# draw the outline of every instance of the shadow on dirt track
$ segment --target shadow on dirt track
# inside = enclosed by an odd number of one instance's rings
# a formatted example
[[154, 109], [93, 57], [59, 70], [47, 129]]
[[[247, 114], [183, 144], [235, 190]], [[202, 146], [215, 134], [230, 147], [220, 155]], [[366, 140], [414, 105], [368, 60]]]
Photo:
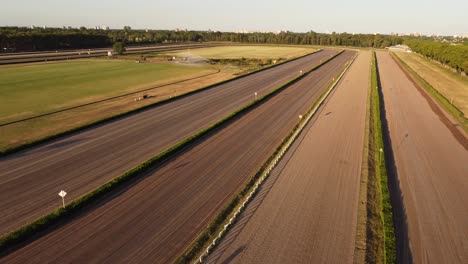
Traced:
[[[406, 210], [403, 201], [403, 196], [396, 166], [393, 148], [387, 119], [386, 115], [384, 95], [382, 89], [377, 58], [376, 59], [378, 89], [380, 100], [380, 116], [382, 124], [382, 131], [384, 144], [385, 160], [387, 167], [389, 188], [392, 206], [392, 210], [394, 218], [395, 233], [396, 239], [396, 246], [397, 256], [396, 263], [412, 263], [412, 254], [409, 243], [408, 230], [408, 224]], [[406, 133], [405, 139], [409, 136]]]

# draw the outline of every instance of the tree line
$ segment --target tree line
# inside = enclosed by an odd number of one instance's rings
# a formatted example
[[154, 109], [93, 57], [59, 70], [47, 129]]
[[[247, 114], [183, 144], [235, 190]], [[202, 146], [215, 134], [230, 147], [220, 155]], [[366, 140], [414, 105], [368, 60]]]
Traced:
[[9, 27], [0, 27], [0, 48], [4, 51], [36, 51], [47, 50], [70, 49], [75, 49], [97, 47], [105, 47], [111, 45], [112, 43], [108, 36], [97, 31], [90, 31], [85, 32], [78, 29], [42, 28]]
[[412, 50], [424, 56], [429, 58], [440, 62], [443, 64], [447, 65], [461, 73], [462, 72], [468, 75], [468, 45], [464, 44], [443, 43], [424, 40], [405, 40], [405, 44], [409, 46]]
[[366, 34], [333, 33], [329, 34], [312, 32], [300, 33], [286, 31], [278, 33], [240, 33], [215, 31], [161, 30], [135, 30], [128, 27], [117, 30], [87, 29], [83, 27], [79, 28], [37, 28], [15, 27], [0, 27], [0, 47], [5, 51], [27, 51], [84, 48], [107, 47], [116, 42], [123, 42], [128, 45], [135, 45], [157, 43], [200, 42], [216, 41], [261, 44], [284, 44], [307, 45], [327, 45], [382, 48], [402, 43], [403, 39], [397, 36]]

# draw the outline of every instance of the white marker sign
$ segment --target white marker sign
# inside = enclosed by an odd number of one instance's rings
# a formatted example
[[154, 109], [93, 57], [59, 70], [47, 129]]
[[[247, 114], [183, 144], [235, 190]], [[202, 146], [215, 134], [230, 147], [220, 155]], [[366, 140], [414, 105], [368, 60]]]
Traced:
[[58, 195], [62, 197], [63, 208], [65, 208], [65, 206], [64, 197], [65, 197], [67, 193], [63, 190], [61, 190]]

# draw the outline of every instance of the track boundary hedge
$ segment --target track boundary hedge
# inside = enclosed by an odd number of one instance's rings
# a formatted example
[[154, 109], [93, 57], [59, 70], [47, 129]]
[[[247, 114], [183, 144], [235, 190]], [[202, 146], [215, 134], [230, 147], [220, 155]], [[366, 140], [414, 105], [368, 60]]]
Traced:
[[[383, 139], [382, 124], [381, 100], [380, 95], [381, 89], [380, 78], [378, 68], [378, 62], [374, 50], [372, 53], [373, 58], [372, 62], [371, 83], [371, 112], [371, 139], [369, 151], [370, 168], [375, 174], [375, 187], [379, 187], [374, 198], [381, 200], [379, 202], [380, 208], [373, 208], [375, 213], [379, 214], [382, 226], [377, 228], [382, 228], [383, 234], [383, 263], [396, 263], [396, 237], [395, 232], [393, 211], [390, 194], [385, 151], [385, 147]], [[366, 251], [366, 261], [373, 261], [370, 255]], [[376, 238], [379, 244], [382, 239]], [[375, 258], [381, 258], [379, 253]], [[373, 260], [380, 261], [378, 259]]]

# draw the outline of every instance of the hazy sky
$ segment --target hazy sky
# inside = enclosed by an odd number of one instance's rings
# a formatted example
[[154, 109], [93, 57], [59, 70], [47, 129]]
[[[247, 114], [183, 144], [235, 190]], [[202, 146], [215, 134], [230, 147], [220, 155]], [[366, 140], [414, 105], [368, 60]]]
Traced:
[[3, 0], [0, 6], [0, 25], [5, 26], [74, 26], [108, 26], [112, 28], [121, 28], [126, 25], [143, 29], [180, 29], [233, 31], [246, 30], [268, 31], [287, 30], [302, 32], [313, 30], [317, 32], [335, 32], [363, 33], [418, 32], [450, 35], [457, 34], [468, 34], [468, 0], [355, 0], [351, 1], [337, 0], [322, 1], [300, 0], [233, 0], [229, 1], [221, 0], [135, 0], [129, 1], [113, 0]]

